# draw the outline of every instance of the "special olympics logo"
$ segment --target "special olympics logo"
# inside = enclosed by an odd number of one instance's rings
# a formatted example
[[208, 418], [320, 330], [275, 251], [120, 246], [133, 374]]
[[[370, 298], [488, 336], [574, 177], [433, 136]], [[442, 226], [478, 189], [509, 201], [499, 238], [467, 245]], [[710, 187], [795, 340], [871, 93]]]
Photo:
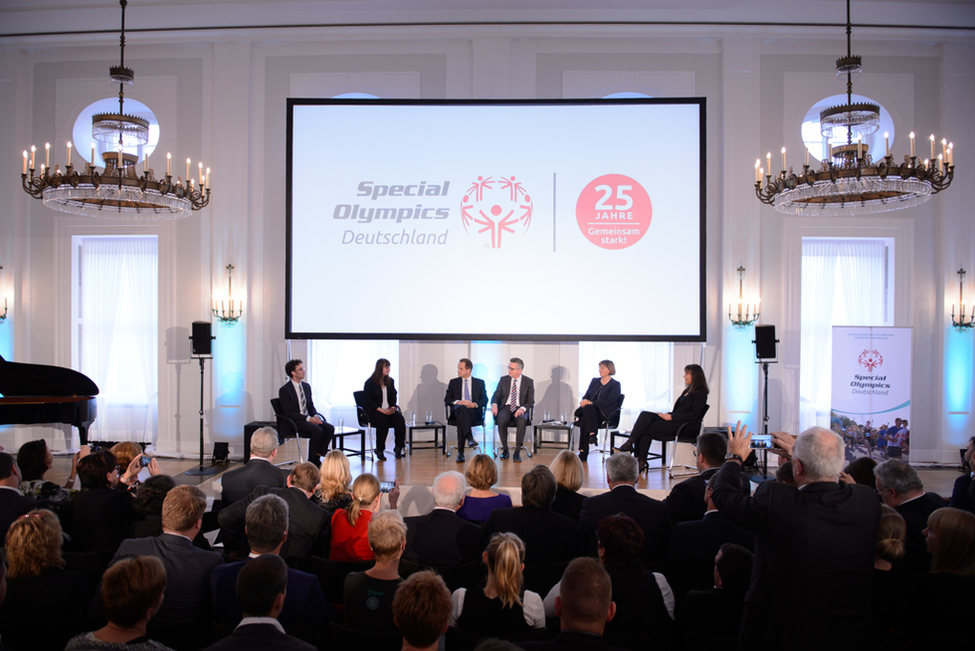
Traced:
[[865, 350], [858, 356], [858, 363], [872, 373], [875, 369], [881, 367], [883, 363], [883, 358], [879, 351], [875, 350]]
[[461, 208], [462, 222], [467, 232], [479, 234], [490, 233], [491, 249], [497, 249], [501, 247], [503, 233], [513, 234], [526, 232], [530, 225], [533, 212], [533, 203], [527, 191], [515, 176], [501, 177], [498, 181], [489, 176], [479, 176], [471, 183], [462, 199]]

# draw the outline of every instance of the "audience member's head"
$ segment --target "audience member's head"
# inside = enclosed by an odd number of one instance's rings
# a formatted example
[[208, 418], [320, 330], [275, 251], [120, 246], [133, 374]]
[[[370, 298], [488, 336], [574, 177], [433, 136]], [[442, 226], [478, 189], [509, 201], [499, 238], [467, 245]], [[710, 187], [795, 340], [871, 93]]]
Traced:
[[843, 472], [850, 475], [857, 484], [865, 485], [874, 488], [875, 486], [875, 479], [874, 470], [877, 465], [877, 461], [869, 457], [859, 457], [846, 466]]
[[350, 525], [354, 526], [364, 510], [371, 510], [377, 505], [376, 503], [380, 496], [380, 483], [374, 474], [367, 473], [363, 473], [356, 478], [352, 485], [352, 499], [351, 503], [347, 509], [347, 518]]
[[879, 464], [874, 468], [875, 485], [884, 503], [896, 507], [903, 502], [923, 494], [923, 484], [916, 471], [911, 465], [900, 459], [890, 459]]
[[184, 485], [175, 487], [169, 491], [163, 501], [162, 516], [162, 526], [164, 531], [184, 533], [192, 530], [199, 524], [206, 509], [206, 495], [197, 487]]
[[780, 464], [775, 473], [776, 482], [791, 485], [795, 485], [795, 481], [793, 473], [793, 468], [792, 461], [790, 460]]
[[731, 543], [725, 543], [720, 547], [715, 559], [715, 569], [714, 573], [715, 585], [732, 593], [744, 595], [748, 588], [752, 571], [754, 555], [751, 551], [739, 545]]
[[7, 562], [9, 567], [9, 577], [13, 579], [37, 577], [49, 569], [64, 567], [64, 562], [61, 556], [61, 548], [63, 540], [62, 531], [58, 518], [51, 510], [38, 509], [21, 516], [11, 524], [6, 537]]
[[474, 456], [468, 464], [464, 474], [467, 482], [474, 490], [489, 490], [498, 480], [498, 473], [496, 465], [491, 456], [482, 453]]
[[612, 485], [619, 484], [635, 484], [639, 477], [639, 465], [636, 457], [625, 453], [613, 453], [606, 462], [606, 466], [608, 483]]
[[0, 485], [18, 488], [21, 482], [21, 472], [13, 456], [4, 452], [0, 452]]
[[474, 649], [474, 651], [521, 651], [522, 648], [509, 641], [496, 638], [488, 638], [481, 641]]
[[931, 572], [943, 572], [968, 576], [975, 575], [975, 513], [954, 508], [945, 507], [936, 510], [928, 517], [927, 526], [923, 531], [928, 550], [932, 555]]
[[578, 456], [570, 450], [561, 450], [553, 461], [550, 467], [558, 485], [570, 491], [578, 491], [583, 484], [584, 470], [582, 463]]
[[492, 536], [484, 553], [484, 559], [488, 568], [489, 580], [493, 577], [498, 596], [504, 608], [512, 608], [516, 604], [522, 606], [521, 594], [523, 585], [523, 573], [525, 550], [525, 546], [522, 540], [514, 533], [497, 533]]
[[263, 554], [244, 564], [237, 577], [236, 584], [236, 593], [242, 614], [246, 617], [277, 617], [282, 609], [288, 580], [288, 566], [280, 556], [273, 554]]
[[117, 483], [119, 474], [117, 469], [118, 461], [115, 455], [108, 451], [100, 450], [90, 454], [79, 460], [77, 467], [78, 478], [83, 489], [90, 489], [109, 488]]
[[881, 504], [881, 514], [878, 529], [878, 537], [875, 555], [876, 559], [892, 563], [902, 558], [905, 554], [906, 523], [903, 517], [893, 508], [885, 504]]
[[727, 453], [728, 447], [728, 441], [726, 436], [718, 432], [704, 432], [699, 435], [696, 444], [696, 448], [699, 457], [697, 463], [701, 469], [720, 467], [724, 462], [724, 458]]
[[556, 598], [555, 609], [563, 630], [569, 629], [594, 633], [601, 635], [607, 622], [615, 615], [616, 607], [612, 600], [612, 589], [610, 577], [605, 569], [594, 559], [587, 557], [580, 557], [571, 561], [562, 575], [560, 593]]
[[272, 427], [263, 427], [256, 430], [252, 435], [250, 452], [252, 457], [256, 457], [266, 459], [270, 459], [277, 449], [279, 441], [277, 432]]
[[119, 561], [105, 571], [100, 589], [104, 615], [108, 622], [121, 628], [131, 628], [152, 618], [162, 604], [164, 591], [166, 587], [166, 574], [163, 564], [157, 557], [144, 556]]
[[394, 621], [408, 644], [415, 648], [436, 648], [441, 635], [447, 630], [452, 609], [451, 594], [441, 578], [431, 571], [420, 571], [412, 574], [403, 581], [398, 588], [394, 597], [392, 606]]
[[405, 547], [407, 527], [401, 514], [395, 510], [385, 510], [374, 516], [369, 523], [368, 532], [369, 545], [373, 552], [377, 563], [382, 563], [400, 558]]
[[289, 486], [299, 488], [310, 495], [313, 494], [320, 481], [320, 471], [315, 465], [309, 462], [303, 462], [296, 465], [293, 469], [288, 478], [288, 482]]
[[135, 442], [127, 441], [122, 441], [111, 447], [109, 451], [115, 455], [117, 460], [117, 464], [120, 468], [119, 472], [123, 473], [127, 470], [133, 459], [143, 453], [141, 446]]
[[271, 493], [257, 498], [248, 506], [245, 515], [245, 530], [251, 551], [258, 554], [265, 554], [277, 551], [285, 540], [289, 525], [289, 504], [282, 498]]
[[439, 507], [449, 508], [455, 511], [460, 508], [463, 503], [466, 491], [466, 481], [464, 477], [460, 472], [454, 471], [447, 471], [438, 475], [434, 480], [432, 488], [432, 493], [435, 505]]
[[138, 486], [135, 502], [135, 509], [144, 516], [153, 515], [161, 515], [164, 501], [166, 496], [175, 486], [173, 478], [168, 475], [161, 474], [152, 476]]
[[17, 463], [20, 469], [23, 481], [33, 481], [42, 479], [45, 472], [51, 468], [53, 458], [44, 439], [38, 439], [23, 444], [18, 451], [17, 458]]
[[551, 471], [545, 465], [536, 465], [528, 472], [522, 475], [521, 481], [522, 497], [522, 506], [545, 510], [549, 510], [555, 498], [557, 490], [557, 483]]
[[348, 458], [345, 453], [333, 449], [326, 454], [322, 460], [319, 479], [319, 487], [324, 501], [333, 501], [345, 495], [350, 494], [350, 487], [352, 479]]
[[600, 560], [608, 572], [625, 572], [632, 571], [639, 572], [642, 568], [641, 555], [645, 541], [645, 534], [639, 525], [631, 518], [623, 514], [603, 518], [597, 526], [598, 546]]
[[816, 482], [836, 482], [843, 467], [845, 459], [845, 447], [842, 438], [833, 431], [819, 427], [811, 427], [800, 434], [796, 439], [792, 459], [794, 476], [798, 485]]

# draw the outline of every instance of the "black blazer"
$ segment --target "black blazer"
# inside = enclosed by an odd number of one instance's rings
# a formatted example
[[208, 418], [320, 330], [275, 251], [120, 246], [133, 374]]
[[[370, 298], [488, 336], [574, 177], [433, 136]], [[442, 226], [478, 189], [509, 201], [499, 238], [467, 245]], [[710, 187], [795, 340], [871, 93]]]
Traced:
[[[290, 419], [296, 422], [305, 421], [305, 416], [301, 414], [298, 397], [296, 392], [293, 387], [293, 383], [290, 380], [279, 389], [279, 397], [281, 404], [283, 414]], [[305, 393], [306, 407], [309, 416], [314, 416], [318, 414], [313, 404], [311, 386], [306, 382], [301, 382], [301, 386]]]
[[403, 558], [423, 564], [442, 566], [455, 566], [478, 560], [482, 549], [481, 545], [482, 531], [481, 527], [473, 523], [463, 520], [450, 510], [438, 508], [425, 515], [406, 517], [405, 521], [407, 526], [407, 539]]
[[709, 590], [714, 584], [713, 573], [715, 556], [723, 543], [734, 543], [754, 552], [754, 534], [732, 522], [717, 511], [706, 514], [701, 520], [679, 523], [672, 529], [665, 573], [677, 598], [690, 590]]
[[27, 513], [36, 508], [41, 508], [37, 501], [21, 494], [19, 490], [15, 491], [4, 488], [0, 490], [0, 547], [5, 545], [6, 534], [10, 526], [18, 517]]
[[671, 520], [674, 524], [682, 522], [699, 520], [704, 517], [706, 506], [704, 499], [707, 483], [711, 476], [717, 473], [718, 468], [708, 468], [699, 475], [685, 480], [673, 486], [670, 493], [663, 501], [670, 514]]
[[133, 499], [129, 491], [111, 488], [84, 489], [76, 495], [72, 504], [72, 523], [69, 531], [73, 538], [70, 551], [86, 552], [101, 551], [116, 551], [127, 534], [129, 526], [139, 518], [134, 508]]
[[525, 565], [546, 565], [570, 561], [575, 555], [575, 537], [576, 523], [568, 518], [552, 511], [523, 506], [497, 509], [492, 511], [484, 532], [485, 547], [493, 533], [511, 532], [517, 535], [526, 544]]
[[[589, 387], [581, 399], [590, 400], [596, 408], [607, 418], [616, 407], [621, 393], [621, 385], [617, 380], [610, 378], [609, 382], [605, 385], [601, 384], [601, 377], [592, 378]], [[594, 398], [598, 392], [598, 398]]]
[[283, 651], [316, 651], [316, 647], [308, 643], [291, 636], [282, 633], [272, 624], [249, 624], [249, 625], [237, 628], [227, 637], [206, 648], [204, 651], [265, 651], [272, 649]]
[[925, 538], [922, 532], [927, 525], [927, 519], [934, 511], [948, 505], [938, 493], [928, 492], [913, 500], [898, 505], [895, 509], [904, 519], [906, 524], [906, 535], [905, 542], [906, 554], [903, 561], [916, 572], [929, 572], [933, 556], [928, 552]]
[[[365, 381], [363, 388], [365, 396], [365, 404], [366, 410], [369, 415], [382, 406], [382, 388], [370, 378]], [[394, 408], [397, 404], [397, 394], [394, 381], [392, 377], [386, 376], [387, 386], [386, 388], [388, 405]]]
[[582, 505], [586, 498], [586, 496], [575, 491], [572, 491], [560, 485], [559, 484], [551, 509], [554, 512], [565, 516], [577, 523], [580, 516]]
[[[486, 386], [483, 380], [477, 378], [471, 377], [471, 400], [477, 404], [483, 411], [486, 407], [487, 403]], [[445, 405], [453, 405], [454, 401], [463, 400], [463, 387], [462, 378], [456, 377], [449, 381], [445, 397]]]
[[[519, 391], [519, 405], [527, 410], [534, 406], [534, 387], [532, 378], [522, 374]], [[501, 377], [496, 390], [492, 398], [491, 403], [500, 407], [508, 403], [510, 395], [512, 378], [508, 375]]]
[[244, 551], [243, 542], [246, 511], [251, 502], [263, 495], [270, 494], [276, 495], [287, 501], [289, 508], [289, 519], [288, 538], [281, 550], [280, 555], [286, 558], [295, 556], [305, 558], [314, 555], [328, 557], [330, 533], [330, 513], [310, 499], [298, 488], [280, 488], [265, 486], [259, 486], [248, 496], [221, 510], [218, 515], [218, 519], [227, 549], [231, 551], [238, 550]]
[[270, 462], [252, 457], [244, 466], [230, 471], [224, 474], [221, 479], [222, 487], [222, 500], [225, 507], [247, 497], [259, 486], [282, 488], [286, 487], [286, 474]]
[[581, 552], [596, 557], [596, 530], [600, 521], [606, 517], [623, 513], [636, 521], [645, 534], [645, 542], [643, 552], [643, 561], [650, 567], [661, 564], [665, 560], [672, 526], [667, 509], [662, 502], [641, 494], [632, 486], [624, 484], [617, 486], [608, 492], [587, 498], [583, 503], [579, 521], [579, 539], [582, 546]]
[[676, 401], [671, 414], [672, 418], [671, 422], [679, 423], [699, 421], [703, 418], [707, 405], [708, 392], [704, 391], [698, 391], [690, 394], [686, 388]]

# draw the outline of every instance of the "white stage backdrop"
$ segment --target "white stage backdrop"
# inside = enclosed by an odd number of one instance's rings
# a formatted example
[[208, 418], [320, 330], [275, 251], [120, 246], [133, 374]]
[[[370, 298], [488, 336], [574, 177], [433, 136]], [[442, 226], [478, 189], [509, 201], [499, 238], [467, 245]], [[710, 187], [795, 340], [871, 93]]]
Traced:
[[438, 102], [289, 99], [288, 212], [288, 337], [445, 339], [704, 340], [704, 98], [672, 100], [493, 102]]
[[[848, 458], [870, 455], [879, 460], [899, 456], [906, 457], [910, 446], [911, 360], [912, 329], [908, 328], [876, 327], [833, 327], [831, 424], [833, 429], [845, 437]], [[908, 427], [896, 428], [896, 419], [908, 420]]]

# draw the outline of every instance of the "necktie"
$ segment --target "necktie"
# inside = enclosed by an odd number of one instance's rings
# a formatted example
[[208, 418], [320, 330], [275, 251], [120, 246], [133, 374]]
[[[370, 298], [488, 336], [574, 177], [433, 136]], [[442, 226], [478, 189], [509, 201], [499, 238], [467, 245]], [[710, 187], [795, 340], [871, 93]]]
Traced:
[[515, 411], [517, 403], [517, 380], [512, 378], [511, 390], [509, 402], [510, 407], [511, 411]]
[[471, 397], [469, 385], [469, 379], [464, 378], [464, 401], [470, 401]]
[[300, 414], [307, 415], [306, 401], [303, 389], [300, 384], [297, 387], [297, 391], [299, 399], [299, 404]]

